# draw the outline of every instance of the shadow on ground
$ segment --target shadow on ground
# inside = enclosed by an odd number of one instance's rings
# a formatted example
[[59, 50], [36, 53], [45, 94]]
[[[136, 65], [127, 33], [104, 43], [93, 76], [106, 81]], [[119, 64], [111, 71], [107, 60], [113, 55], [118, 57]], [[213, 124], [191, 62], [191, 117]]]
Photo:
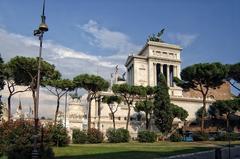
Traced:
[[193, 148], [182, 150], [180, 150], [172, 152], [172, 151], [168, 153], [169, 152], [160, 152], [142, 151], [127, 151], [119, 152], [103, 153], [95, 154], [83, 155], [71, 156], [67, 156], [55, 157], [58, 159], [156, 159], [161, 157], [174, 155], [188, 153], [200, 151], [209, 150], [209, 148], [203, 148], [195, 147], [197, 148]]

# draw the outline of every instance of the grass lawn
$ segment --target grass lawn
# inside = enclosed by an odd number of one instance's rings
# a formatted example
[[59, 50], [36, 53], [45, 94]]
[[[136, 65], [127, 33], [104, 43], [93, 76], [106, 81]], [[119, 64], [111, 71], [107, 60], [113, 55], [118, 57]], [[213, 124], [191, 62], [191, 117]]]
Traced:
[[[57, 159], [152, 159], [167, 156], [192, 152], [208, 150], [215, 148], [217, 146], [222, 146], [227, 144], [227, 142], [221, 142], [209, 141], [207, 142], [188, 142], [190, 143], [182, 142], [170, 142], [148, 143], [140, 143], [134, 142], [130, 143], [110, 144], [111, 143], [95, 144], [87, 144], [71, 145], [67, 147], [58, 148], [54, 148], [55, 155]], [[240, 144], [239, 140], [238, 142], [231, 142], [234, 144]]]

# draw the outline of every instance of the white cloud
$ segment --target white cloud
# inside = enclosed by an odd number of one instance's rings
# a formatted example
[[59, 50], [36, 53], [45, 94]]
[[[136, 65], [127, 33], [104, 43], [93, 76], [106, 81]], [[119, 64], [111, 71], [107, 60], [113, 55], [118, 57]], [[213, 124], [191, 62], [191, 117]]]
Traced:
[[[49, 40], [44, 40], [43, 47], [43, 59], [55, 65], [58, 70], [62, 73], [65, 78], [71, 78], [77, 75], [82, 73], [97, 74], [102, 76], [107, 79], [110, 79], [110, 75], [114, 70], [115, 66], [118, 65], [124, 70], [124, 62], [127, 57], [119, 54], [118, 55], [100, 56], [95, 56], [88, 53], [83, 52], [74, 50], [61, 45]], [[23, 56], [34, 57], [38, 56], [39, 46], [39, 42], [37, 38], [25, 36], [19, 34], [11, 33], [4, 29], [0, 27], [0, 52], [2, 56], [6, 62], [11, 58], [17, 56]], [[54, 114], [56, 105], [55, 97], [47, 92], [42, 90], [40, 94], [41, 98], [40, 103], [40, 114], [43, 116], [51, 116]], [[32, 101], [31, 92], [21, 93], [20, 97], [25, 110], [27, 111], [29, 106], [32, 106]], [[18, 103], [19, 95], [13, 97], [12, 106], [13, 104], [13, 113]], [[3, 100], [6, 101], [8, 94], [6, 88], [3, 92]], [[126, 37], [123, 35], [122, 44]], [[114, 47], [117, 49], [120, 49], [119, 45]], [[120, 33], [115, 36], [122, 35]], [[103, 42], [102, 45], [106, 45]]]
[[197, 34], [191, 34], [175, 33], [168, 33], [167, 35], [171, 42], [176, 43], [184, 47], [188, 47], [189, 46], [195, 41], [198, 36]]
[[99, 25], [96, 21], [92, 20], [89, 20], [89, 22], [83, 25], [78, 25], [76, 26], [82, 29], [82, 30], [90, 35], [91, 36], [86, 38], [89, 39], [89, 44], [92, 45], [97, 46], [104, 49], [111, 49], [115, 51], [116, 51], [117, 54], [124, 54], [126, 55], [130, 53], [128, 52], [132, 52], [140, 49], [141, 47], [131, 42], [130, 38], [125, 34], [117, 31], [113, 31]]

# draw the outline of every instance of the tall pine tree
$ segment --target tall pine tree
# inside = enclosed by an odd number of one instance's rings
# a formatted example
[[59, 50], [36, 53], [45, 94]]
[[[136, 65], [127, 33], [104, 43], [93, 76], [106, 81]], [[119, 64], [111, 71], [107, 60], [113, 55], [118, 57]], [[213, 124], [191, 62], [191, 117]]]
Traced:
[[159, 79], [160, 79], [156, 89], [156, 91], [154, 99], [154, 118], [156, 127], [163, 133], [168, 133], [171, 129], [172, 128], [173, 114], [171, 109], [170, 98], [168, 91], [168, 87], [166, 81], [166, 80], [163, 74], [158, 75], [160, 76]]

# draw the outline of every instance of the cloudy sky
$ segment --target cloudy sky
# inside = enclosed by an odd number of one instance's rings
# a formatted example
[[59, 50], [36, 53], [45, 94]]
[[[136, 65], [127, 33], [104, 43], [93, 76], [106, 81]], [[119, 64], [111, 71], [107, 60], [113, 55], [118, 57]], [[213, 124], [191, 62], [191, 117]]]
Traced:
[[[156, 33], [165, 27], [165, 32], [163, 36], [164, 41], [182, 46], [183, 50], [181, 55], [182, 61], [182, 66], [185, 67], [194, 63], [218, 61], [224, 63], [235, 63], [240, 61], [240, 47], [239, 43], [240, 39], [240, 9], [239, 11], [240, 1], [236, 0], [204, 0], [200, 1], [184, 0], [180, 1], [176, 0], [165, 1], [161, 0], [150, 0], [146, 1], [134, 0], [117, 0], [119, 1], [105, 0], [46, 0], [46, 21], [49, 27], [49, 31], [44, 36], [43, 59], [55, 65], [65, 78], [71, 78], [82, 73], [98, 74], [109, 80], [111, 73], [116, 65], [120, 66], [122, 72], [124, 72], [124, 63], [128, 55], [135, 53], [142, 48], [149, 34]], [[40, 22], [40, 18], [42, 6], [42, 0], [0, 0], [0, 52], [3, 58], [6, 62], [11, 58], [17, 55], [34, 57], [38, 56], [39, 42], [33, 35], [33, 30], [37, 28]], [[45, 112], [46, 109], [55, 109], [54, 104], [54, 100], [49, 96], [47, 91], [43, 90], [41, 93], [42, 100], [40, 104], [42, 106], [41, 113], [48, 116], [52, 111]], [[20, 94], [15, 96], [14, 103], [15, 106], [19, 98], [23, 99], [22, 103], [27, 108], [31, 104], [31, 100], [23, 100], [30, 99], [29, 95]], [[2, 93], [6, 96], [6, 91]]]

